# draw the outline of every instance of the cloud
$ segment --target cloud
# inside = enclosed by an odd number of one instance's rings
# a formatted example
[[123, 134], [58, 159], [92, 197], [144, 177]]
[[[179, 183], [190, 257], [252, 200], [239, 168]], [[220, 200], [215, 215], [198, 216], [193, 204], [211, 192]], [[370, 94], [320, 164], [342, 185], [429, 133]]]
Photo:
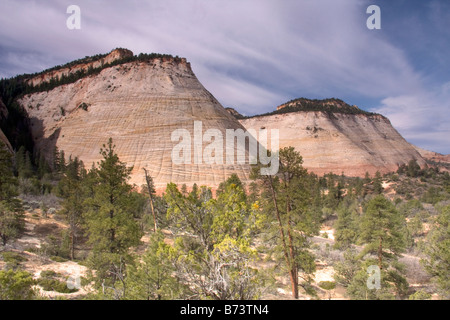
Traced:
[[125, 46], [136, 51], [161, 51], [185, 56], [199, 64], [221, 70], [226, 74], [260, 80], [259, 86], [283, 91], [288, 90], [294, 92], [301, 88], [312, 94], [322, 92], [325, 87], [359, 91], [364, 94], [375, 95], [391, 91], [395, 85], [408, 86], [414, 76], [398, 50], [382, 41], [365, 27], [365, 7], [352, 1], [286, 1], [283, 6], [271, 1], [177, 1], [126, 2], [96, 1], [78, 1], [82, 11], [82, 30], [72, 31], [65, 28], [66, 7], [52, 2], [37, 3], [28, 1], [21, 2], [5, 0], [2, 10], [7, 12], [2, 24], [8, 25], [13, 32], [3, 30], [1, 35], [12, 49], [35, 50], [43, 55], [50, 54], [56, 58], [79, 57], [91, 52], [100, 53], [118, 46]]
[[445, 154], [450, 152], [450, 115], [449, 111], [450, 91], [450, 81], [432, 91], [412, 93], [408, 95], [388, 97], [382, 100], [381, 105], [374, 110], [388, 117], [393, 125], [408, 141], [425, 149]]
[[[441, 9], [446, 5], [433, 1], [424, 8], [429, 11], [403, 14], [401, 9], [395, 17], [390, 17], [389, 2], [382, 2], [382, 29], [374, 31], [366, 28], [368, 1], [334, 0], [301, 1], [287, 0], [281, 2], [270, 0], [223, 1], [177, 0], [128, 1], [78, 0], [82, 15], [81, 30], [66, 29], [67, 8], [73, 1], [25, 1], [1, 0], [0, 5], [0, 25], [5, 27], [0, 28], [0, 76], [12, 76], [18, 73], [37, 71], [89, 55], [107, 52], [116, 47], [126, 47], [136, 53], [145, 52], [167, 53], [186, 57], [200, 81], [224, 106], [232, 106], [247, 115], [272, 111], [278, 105], [296, 97], [320, 98], [331, 97], [343, 98], [354, 97], [359, 101], [380, 101], [371, 107], [391, 118], [392, 122], [407, 139], [416, 137], [418, 132], [425, 138], [425, 131], [443, 126], [441, 119], [431, 115], [445, 113], [447, 94], [440, 93], [443, 80], [426, 72], [432, 64], [435, 71], [440, 69], [433, 62], [448, 67], [448, 60], [442, 54], [449, 46], [428, 37], [432, 30], [438, 30], [440, 36], [448, 39], [449, 32], [446, 23], [440, 20], [427, 28], [420, 28], [425, 22], [448, 17]], [[425, 54], [416, 43], [422, 39], [429, 44], [434, 43], [439, 52], [427, 55], [425, 60], [421, 55], [412, 56], [408, 50], [412, 48], [421, 54]], [[427, 145], [450, 151], [442, 137], [434, 143], [430, 136], [439, 138], [437, 131], [435, 135], [429, 134]], [[418, 34], [417, 42], [408, 32]], [[411, 20], [422, 23], [409, 26]], [[449, 72], [440, 71], [440, 78]]]

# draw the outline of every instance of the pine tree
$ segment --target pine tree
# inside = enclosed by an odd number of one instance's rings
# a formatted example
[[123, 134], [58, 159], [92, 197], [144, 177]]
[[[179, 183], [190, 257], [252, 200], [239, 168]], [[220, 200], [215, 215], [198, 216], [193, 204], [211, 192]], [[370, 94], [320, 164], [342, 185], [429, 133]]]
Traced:
[[240, 180], [237, 176], [233, 175], [221, 184], [222, 190], [217, 194], [217, 199], [213, 199], [208, 203], [207, 207], [210, 212], [214, 212], [211, 229], [211, 235], [212, 241], [216, 244], [222, 242], [227, 237], [231, 237], [232, 239], [249, 238], [252, 231], [256, 231], [257, 229], [262, 227], [262, 217], [254, 212], [247, 203], [247, 197]]
[[338, 218], [335, 224], [335, 241], [334, 248], [344, 249], [348, 248], [355, 243], [358, 236], [358, 206], [355, 200], [352, 202], [344, 200], [338, 208], [337, 213]]
[[51, 171], [51, 170], [46, 160], [44, 155], [41, 153], [38, 158], [38, 167], [37, 169], [38, 177], [41, 178], [50, 173]]
[[70, 156], [66, 171], [59, 183], [58, 187], [60, 196], [64, 198], [62, 205], [63, 207], [63, 214], [65, 214], [69, 225], [69, 229], [70, 245], [69, 243], [70, 258], [72, 261], [75, 257], [75, 246], [77, 235], [79, 232], [83, 221], [82, 217], [83, 211], [83, 204], [85, 197], [82, 187], [83, 178], [86, 174], [83, 163], [76, 156], [73, 160]]
[[355, 180], [354, 185], [354, 189], [355, 189], [354, 193], [356, 197], [365, 197], [366, 195], [366, 188], [364, 187], [364, 183], [362, 179], [358, 177]]
[[304, 286], [308, 287], [311, 280], [307, 275], [315, 271], [314, 257], [309, 250], [309, 237], [318, 232], [318, 228], [320, 219], [311, 208], [309, 204], [313, 202], [309, 187], [307, 171], [302, 166], [303, 158], [291, 146], [279, 150], [279, 171], [277, 176], [261, 176], [258, 165], [252, 169], [252, 177], [261, 181], [262, 195], [264, 202], [264, 207], [270, 227], [276, 225], [276, 231], [279, 235], [276, 247], [280, 252], [283, 258], [285, 267], [289, 273], [293, 297], [298, 300], [299, 294], [299, 272], [306, 274]]
[[92, 169], [91, 173], [96, 181], [87, 189], [92, 188], [92, 197], [86, 200], [87, 211], [85, 217], [87, 232], [89, 236], [89, 243], [93, 246], [90, 261], [91, 268], [96, 269], [96, 282], [114, 286], [117, 280], [123, 281], [126, 265], [132, 261], [128, 249], [139, 244], [142, 233], [130, 209], [134, 205], [130, 202], [132, 186], [127, 183], [132, 168], [128, 168], [119, 158], [114, 150], [114, 146], [111, 137], [106, 145], [100, 151], [103, 158], [98, 165], [98, 169]]
[[362, 217], [360, 227], [360, 241], [366, 245], [363, 251], [364, 254], [373, 253], [377, 255], [379, 268], [383, 270], [383, 259], [389, 260], [398, 258], [405, 250], [404, 230], [406, 225], [405, 218], [398, 212], [393, 204], [381, 194], [370, 200]]
[[21, 146], [17, 151], [15, 154], [15, 161], [14, 161], [16, 169], [17, 174], [20, 175], [20, 172], [23, 170], [25, 161], [25, 154], [26, 150], [24, 146]]
[[159, 230], [150, 236], [149, 244], [139, 264], [131, 266], [127, 271], [127, 276], [126, 285], [129, 289], [125, 298], [135, 300], [158, 300], [175, 299], [180, 298], [183, 287], [173, 275], [176, 270], [171, 262], [171, 257], [174, 253], [174, 249], [169, 245], [164, 242], [164, 234]]
[[59, 152], [58, 159], [58, 170], [61, 174], [64, 173], [67, 164], [66, 163], [65, 154], [64, 150], [60, 150]]
[[360, 268], [353, 276], [347, 287], [346, 293], [354, 300], [393, 300], [396, 298], [395, 291], [400, 291], [404, 295], [406, 294], [407, 286], [406, 280], [403, 278], [396, 278], [397, 273], [391, 273], [384, 269], [380, 271], [379, 288], [368, 286], [369, 277], [374, 274], [368, 270], [375, 265], [373, 259], [367, 259], [360, 262]]
[[9, 240], [14, 239], [19, 237], [23, 231], [25, 226], [24, 213], [20, 202], [9, 203], [5, 201], [0, 201], [0, 238], [2, 245], [6, 245]]
[[13, 173], [13, 165], [12, 156], [6, 147], [3, 142], [0, 141], [0, 201], [8, 201], [18, 195], [17, 194], [16, 190], [17, 180]]
[[450, 205], [442, 208], [439, 215], [436, 219], [434, 226], [427, 236], [427, 244], [424, 250], [426, 257], [425, 259], [421, 260], [427, 271], [433, 278], [437, 284], [441, 293], [442, 299], [450, 299]]
[[19, 178], [30, 178], [33, 174], [33, 166], [30, 154], [28, 150], [23, 146], [21, 146], [17, 152], [16, 155], [16, 159], [15, 161], [18, 174]]
[[373, 182], [374, 193], [377, 194], [377, 195], [382, 193], [383, 192], [382, 179], [381, 175], [379, 171], [377, 171], [374, 179]]
[[32, 287], [35, 283], [35, 281], [30, 273], [20, 270], [15, 271], [13, 270], [3, 271], [3, 269], [0, 273], [0, 300], [30, 300], [34, 298], [35, 294]]
[[412, 159], [413, 160], [410, 160], [406, 168], [406, 173], [408, 177], [418, 177], [421, 173], [421, 169], [416, 160]]
[[211, 190], [203, 186], [199, 188], [194, 185], [192, 191], [187, 195], [183, 195], [174, 184], [168, 184], [166, 191], [165, 198], [168, 205], [167, 213], [174, 227], [174, 233], [183, 229], [183, 236], [179, 236], [175, 241], [176, 258], [174, 262], [176, 269], [176, 276], [189, 292], [189, 296], [199, 299], [253, 299], [259, 296], [261, 281], [255, 269], [250, 266], [255, 257], [255, 251], [250, 248], [250, 236], [256, 232], [262, 221], [256, 206], [249, 208], [245, 201], [246, 196], [241, 183], [232, 177], [222, 184], [222, 191], [216, 200], [212, 196]]
[[334, 173], [329, 173], [324, 176], [326, 180], [326, 185], [328, 192], [324, 199], [324, 203], [326, 208], [330, 209], [331, 212], [337, 208], [340, 202], [343, 198], [345, 181], [343, 175], [336, 181]]
[[[406, 245], [405, 236], [405, 230], [406, 222], [404, 216], [398, 212], [393, 204], [382, 195], [378, 195], [370, 200], [361, 219], [359, 240], [365, 245], [359, 256], [367, 258], [363, 263], [363, 268], [355, 277], [352, 281], [350, 293], [354, 298], [365, 299], [370, 292], [370, 299], [384, 299], [388, 297], [401, 296], [405, 295], [408, 288], [408, 283], [403, 275], [404, 269], [403, 265], [398, 262], [398, 259], [405, 250]], [[367, 279], [367, 268], [372, 265], [377, 265], [381, 274], [381, 290], [371, 291], [367, 291], [366, 284], [362, 282], [364, 278]], [[375, 255], [376, 259], [372, 259], [371, 255]]]
[[52, 168], [54, 172], [58, 172], [60, 171], [59, 160], [60, 162], [59, 154], [59, 150], [57, 146], [55, 146], [52, 155]]
[[[216, 195], [218, 196], [225, 191], [226, 186], [232, 184], [236, 185], [239, 188], [243, 190], [244, 190], [244, 186], [242, 182], [236, 174], [232, 174], [227, 180], [219, 184], [219, 185], [216, 191]], [[245, 193], [242, 194], [245, 196]]]
[[356, 250], [352, 248], [349, 248], [344, 251], [343, 256], [343, 260], [339, 261], [334, 267], [335, 272], [334, 277], [337, 283], [338, 283], [344, 287], [348, 287], [351, 283], [353, 279], [358, 272], [361, 268], [361, 262], [359, 258]]
[[213, 212], [207, 208], [206, 203], [213, 197], [210, 189], [203, 187], [199, 189], [195, 183], [192, 190], [188, 195], [184, 195], [179, 191], [177, 186], [173, 183], [168, 183], [164, 197], [168, 205], [167, 215], [172, 224], [177, 232], [189, 230], [189, 232], [198, 236], [202, 246], [210, 250], [213, 248], [213, 243], [210, 237], [211, 235], [211, 227], [213, 219]]
[[26, 151], [25, 156], [25, 162], [23, 174], [23, 177], [29, 178], [33, 176], [34, 172], [34, 168], [31, 155], [29, 151]]
[[24, 213], [21, 201], [16, 198], [17, 194], [17, 180], [13, 174], [13, 170], [12, 156], [4, 144], [0, 141], [0, 238], [3, 245], [6, 245], [7, 241], [18, 237], [24, 229], [25, 224], [24, 217]]
[[371, 178], [369, 172], [366, 171], [365, 176], [363, 180], [364, 183], [367, 184], [371, 182]]
[[187, 185], [185, 184], [184, 183], [181, 187], [180, 192], [184, 195], [186, 196], [188, 193], [187, 189]]

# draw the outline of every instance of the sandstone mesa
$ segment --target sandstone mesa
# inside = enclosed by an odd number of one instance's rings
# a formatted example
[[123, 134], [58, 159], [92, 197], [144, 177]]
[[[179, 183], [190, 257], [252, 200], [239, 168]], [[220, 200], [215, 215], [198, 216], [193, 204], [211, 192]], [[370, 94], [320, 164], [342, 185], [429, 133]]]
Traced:
[[[263, 115], [246, 118], [233, 109], [225, 109], [198, 80], [185, 58], [156, 57], [145, 61], [135, 60], [108, 66], [108, 64], [134, 55], [130, 50], [116, 49], [99, 59], [55, 69], [29, 78], [26, 83], [35, 86], [79, 71], [106, 65], [99, 73], [82, 77], [75, 82], [57, 86], [51, 90], [32, 93], [23, 96], [18, 100], [28, 114], [35, 147], [46, 155], [47, 160], [51, 161], [55, 147], [64, 151], [66, 156], [79, 157], [88, 168], [102, 159], [99, 150], [112, 136], [119, 158], [133, 168], [130, 182], [142, 186], [145, 182], [144, 167], [154, 179], [157, 190], [163, 190], [168, 182], [191, 186], [195, 183], [215, 187], [234, 172], [245, 182], [249, 181], [250, 166], [246, 164], [174, 164], [171, 158], [171, 152], [176, 143], [171, 140], [171, 133], [177, 129], [185, 129], [193, 133], [195, 121], [202, 121], [204, 131], [213, 128], [225, 133], [225, 129], [279, 129], [280, 147], [293, 146], [302, 154], [306, 168], [320, 175], [331, 172], [351, 176], [363, 176], [368, 171], [372, 176], [377, 171], [384, 173], [396, 170], [398, 166], [414, 158], [422, 167], [426, 164], [425, 153], [419, 151], [402, 137], [393, 127], [388, 119], [381, 115], [359, 113], [325, 112], [327, 107], [348, 108], [339, 101], [323, 102], [324, 110], [300, 111]], [[277, 110], [293, 106], [291, 101], [278, 107]], [[307, 99], [298, 99], [297, 103], [309, 103]]]

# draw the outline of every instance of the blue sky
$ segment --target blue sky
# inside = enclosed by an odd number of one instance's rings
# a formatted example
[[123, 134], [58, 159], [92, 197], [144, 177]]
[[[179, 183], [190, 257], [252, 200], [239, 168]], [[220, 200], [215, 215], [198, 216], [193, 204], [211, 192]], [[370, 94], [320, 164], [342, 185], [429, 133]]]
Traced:
[[[153, 0], [149, 1], [73, 0], [22, 1], [2, 0], [0, 4], [0, 77], [9, 77], [23, 73], [31, 73], [89, 55], [108, 52], [115, 47], [128, 48], [136, 54], [143, 52], [169, 53], [187, 58], [200, 81], [225, 107], [233, 107], [244, 114], [249, 115], [271, 111], [284, 102], [298, 97], [315, 98], [336, 97], [363, 109], [381, 113], [389, 118], [394, 126], [408, 141], [425, 149], [448, 154], [450, 149], [450, 1], [442, 0], [419, 1], [407, 0], [239, 0]], [[381, 30], [369, 30], [366, 26], [367, 6], [377, 4], [381, 10]], [[81, 30], [70, 30], [66, 27], [67, 7], [74, 4], [81, 8]]]

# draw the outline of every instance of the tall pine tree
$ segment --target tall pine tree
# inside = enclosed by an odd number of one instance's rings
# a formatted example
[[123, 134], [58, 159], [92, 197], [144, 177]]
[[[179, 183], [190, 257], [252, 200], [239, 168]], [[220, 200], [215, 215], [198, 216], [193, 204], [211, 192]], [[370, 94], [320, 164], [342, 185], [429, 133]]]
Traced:
[[[360, 299], [386, 299], [405, 296], [408, 288], [408, 283], [403, 275], [404, 269], [403, 265], [398, 262], [398, 259], [405, 250], [406, 245], [405, 238], [405, 230], [406, 222], [404, 216], [398, 212], [392, 202], [387, 199], [382, 195], [377, 195], [369, 201], [362, 217], [361, 217], [359, 241], [365, 245], [358, 257], [366, 259], [362, 262], [362, 268], [354, 277], [349, 285], [348, 292], [353, 298]], [[379, 267], [381, 288], [378, 290], [367, 288], [366, 281], [368, 276], [367, 271], [369, 267], [375, 267]]]
[[93, 197], [86, 200], [87, 210], [85, 217], [87, 232], [89, 236], [89, 242], [93, 247], [90, 259], [90, 267], [96, 270], [96, 279], [98, 284], [102, 283], [105, 286], [114, 286], [117, 279], [122, 281], [126, 271], [125, 266], [132, 260], [129, 254], [130, 247], [138, 245], [142, 236], [142, 232], [133, 216], [131, 198], [132, 186], [127, 182], [132, 168], [128, 168], [125, 163], [121, 162], [114, 150], [114, 146], [111, 137], [106, 145], [99, 151], [103, 157], [96, 169], [92, 169], [91, 173], [95, 179], [91, 187]]
[[12, 156], [2, 141], [0, 143], [0, 239], [2, 244], [4, 245], [11, 239], [17, 238], [23, 230], [25, 225], [23, 208], [20, 200], [16, 198], [17, 194], [16, 187], [17, 189], [17, 180], [13, 173], [13, 167]]
[[83, 220], [82, 218], [83, 208], [83, 204], [85, 197], [82, 186], [83, 179], [86, 175], [86, 171], [82, 162], [76, 156], [73, 160], [70, 156], [65, 173], [59, 183], [58, 187], [59, 193], [64, 199], [62, 204], [63, 208], [63, 212], [66, 216], [69, 226], [70, 246], [70, 258], [73, 260], [75, 256], [75, 245], [77, 236], [80, 231]]
[[[254, 166], [251, 177], [258, 179], [261, 183], [262, 197], [262, 205], [269, 222], [267, 230], [273, 233], [272, 238], [278, 233], [276, 246], [284, 261], [284, 265], [289, 274], [291, 284], [292, 294], [296, 300], [299, 296], [299, 286], [310, 287], [311, 279], [309, 275], [315, 271], [314, 257], [309, 250], [310, 244], [309, 238], [318, 231], [320, 218], [312, 207], [314, 200], [310, 191], [308, 179], [312, 178], [302, 166], [303, 160], [300, 154], [292, 147], [288, 147], [279, 150], [279, 173], [275, 176], [268, 175], [264, 176], [260, 175], [260, 167]], [[299, 272], [305, 274], [304, 283], [299, 282]]]
[[450, 299], [450, 204], [440, 209], [440, 213], [436, 218], [434, 225], [427, 236], [428, 241], [424, 249], [424, 253], [426, 254], [426, 258], [421, 261], [424, 265], [428, 273], [431, 275], [438, 286], [443, 299]]

